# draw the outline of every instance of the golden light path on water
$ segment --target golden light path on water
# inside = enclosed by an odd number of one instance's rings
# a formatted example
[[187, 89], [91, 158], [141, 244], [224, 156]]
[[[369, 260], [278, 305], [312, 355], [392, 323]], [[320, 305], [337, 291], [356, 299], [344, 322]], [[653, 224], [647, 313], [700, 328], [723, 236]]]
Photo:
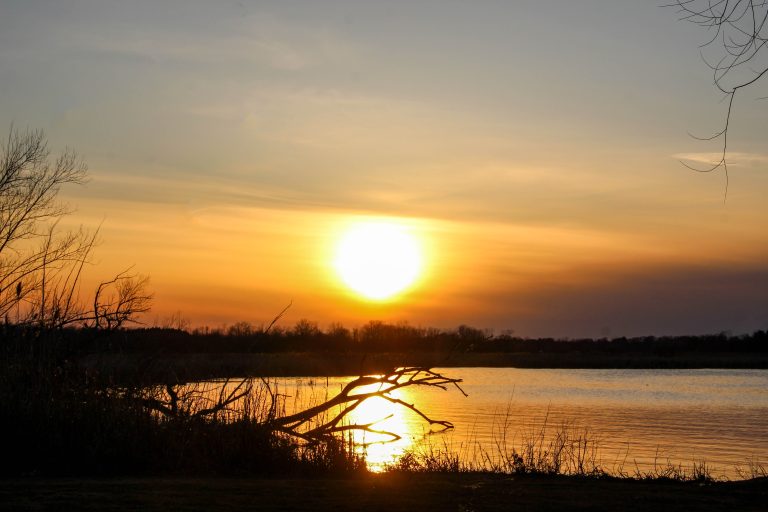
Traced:
[[[438, 435], [445, 430], [441, 425], [433, 427], [418, 413], [404, 406], [379, 397], [372, 397], [362, 402], [348, 417], [347, 425], [370, 425], [370, 429], [378, 432], [366, 430], [354, 430], [353, 440], [357, 446], [358, 453], [364, 454], [369, 471], [379, 472], [396, 463], [403, 454], [427, 445], [432, 435]], [[424, 389], [401, 388], [388, 392], [388, 396], [414, 406], [423, 412], [429, 412], [422, 407], [430, 402], [424, 399]], [[380, 390], [378, 385], [360, 387], [358, 394]], [[442, 420], [446, 418], [433, 417]], [[398, 437], [393, 438], [392, 434]]]
[[[357, 425], [365, 427], [349, 431], [357, 453], [364, 456], [369, 470], [379, 472], [396, 463], [402, 455], [418, 446], [432, 433], [436, 433], [424, 419], [415, 412], [406, 407], [377, 396], [373, 396], [364, 400], [345, 417], [344, 425], [349, 426]], [[292, 391], [290, 386], [284, 386], [283, 390], [296, 399], [288, 413], [323, 402], [338, 393], [351, 378], [310, 378], [296, 380]], [[390, 398], [419, 407], [419, 390], [404, 388], [389, 390], [379, 384], [359, 386], [351, 396], [355, 396], [384, 390]], [[341, 407], [336, 407], [325, 419], [341, 411]]]
[[[377, 396], [373, 396], [364, 400], [347, 415], [342, 425], [349, 426], [363, 426], [346, 432], [344, 439], [353, 441], [357, 453], [364, 456], [369, 470], [379, 472], [396, 463], [400, 456], [417, 446], [431, 434], [437, 432], [420, 415], [406, 407]], [[252, 398], [246, 398], [249, 413], [257, 418], [266, 417], [271, 394], [280, 398], [276, 409], [279, 415], [287, 416], [307, 409], [327, 401], [338, 393], [353, 378], [319, 377], [315, 378], [291, 378], [251, 380], [254, 391]], [[211, 408], [221, 396], [225, 396], [238, 385], [239, 380], [225, 381], [215, 380], [189, 384], [180, 395], [199, 396], [197, 405], [189, 410]], [[415, 390], [407, 389], [388, 390], [378, 384], [357, 387], [352, 397], [377, 391], [386, 391], [387, 397], [418, 406]], [[336, 406], [306, 425], [302, 430], [308, 430], [333, 417], [342, 410], [342, 406]], [[236, 419], [246, 402], [242, 400], [232, 404], [219, 418]], [[271, 393], [264, 388], [269, 385]]]
[[[406, 416], [413, 413], [380, 397], [373, 397], [366, 400], [351, 413], [348, 424], [371, 425], [370, 429], [386, 433], [379, 433], [356, 430], [353, 435], [353, 439], [365, 455], [368, 466], [371, 470], [380, 471], [388, 464], [393, 463], [399, 455], [412, 446], [410, 435], [413, 426]], [[395, 398], [406, 399], [405, 394], [402, 390], [395, 390], [390, 395]], [[361, 392], [373, 391], [377, 386], [362, 388]], [[394, 439], [389, 433], [397, 435], [399, 439]]]
[[[566, 432], [571, 442], [587, 438], [595, 463], [609, 473], [645, 474], [675, 466], [690, 472], [694, 463], [705, 462], [715, 478], [738, 479], [748, 477], [753, 468], [768, 470], [768, 394], [768, 370], [572, 370], [493, 368], [453, 368], [441, 370], [444, 374], [464, 379], [463, 386], [469, 398], [454, 390], [403, 388], [392, 391], [392, 397], [414, 405], [433, 419], [452, 421], [456, 426], [455, 430], [431, 436], [428, 422], [406, 408], [380, 398], [372, 398], [362, 403], [347, 419], [347, 424], [370, 425], [370, 429], [394, 433], [400, 438], [387, 443], [391, 436], [358, 430], [352, 437], [371, 470], [379, 471], [396, 462], [402, 454], [411, 451], [419, 455], [448, 451], [464, 464], [486, 465], [502, 460], [516, 450], [519, 454], [530, 440], [536, 440], [539, 449], [547, 450], [551, 441]], [[287, 414], [318, 404], [336, 395], [353, 377], [271, 378], [273, 388], [286, 398], [281, 412]]]

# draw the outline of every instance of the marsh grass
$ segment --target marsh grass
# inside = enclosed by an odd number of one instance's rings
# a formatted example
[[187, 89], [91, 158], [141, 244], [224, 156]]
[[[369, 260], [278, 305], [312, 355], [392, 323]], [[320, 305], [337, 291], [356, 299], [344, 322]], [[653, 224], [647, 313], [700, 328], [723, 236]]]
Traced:
[[[345, 473], [365, 470], [364, 461], [347, 439], [340, 437], [319, 445], [301, 444], [264, 426], [266, 418], [284, 413], [286, 394], [255, 382], [249, 382], [245, 393], [240, 394], [237, 401], [217, 407], [228, 392], [224, 383], [202, 383], [185, 385], [144, 382], [138, 370], [131, 381], [115, 381], [113, 376], [82, 368], [70, 361], [59, 333], [16, 332], [9, 339], [5, 337], [0, 362], [0, 421], [4, 434], [4, 451], [0, 474], [8, 476], [33, 475], [85, 475], [89, 476], [139, 474], [290, 474]], [[162, 414], [147, 405], [149, 399], [173, 405], [174, 414]], [[277, 394], [277, 400], [267, 400], [268, 393]], [[168, 389], [177, 396], [175, 400], [169, 400]]]
[[[641, 467], [637, 461], [628, 461], [629, 447], [622, 461], [616, 461], [609, 467], [603, 461], [600, 447], [601, 441], [592, 429], [573, 421], [563, 421], [552, 425], [548, 412], [542, 419], [533, 421], [522, 429], [512, 430], [512, 408], [511, 402], [505, 411], [495, 416], [491, 443], [480, 443], [473, 434], [469, 436], [469, 440], [456, 446], [444, 437], [438, 440], [427, 438], [407, 452], [395, 463], [388, 467], [388, 471], [423, 472], [481, 472], [512, 475], [557, 475], [596, 478], [618, 478], [640, 480], [662, 480], [707, 483], [727, 479], [723, 476], [715, 476], [715, 469], [704, 461], [694, 459], [689, 466], [662, 459], [658, 451], [651, 468]], [[755, 459], [750, 459], [738, 470], [740, 476], [745, 479], [766, 476], [766, 466]]]
[[391, 469], [397, 470], [422, 471], [487, 472], [503, 474], [535, 474], [601, 476], [606, 474], [598, 460], [599, 451], [598, 440], [589, 428], [582, 427], [572, 422], [562, 422], [554, 426], [549, 421], [548, 414], [540, 423], [532, 423], [521, 432], [512, 432], [510, 428], [512, 410], [508, 409], [505, 414], [497, 415], [494, 422], [491, 448], [470, 436], [469, 441], [455, 448], [446, 439], [435, 443], [429, 438], [403, 456]]
[[745, 462], [736, 467], [736, 471], [740, 478], [745, 479], [763, 478], [768, 477], [768, 464], [753, 456], [745, 460]]
[[162, 416], [145, 408], [139, 400], [122, 392], [81, 391], [72, 393], [52, 392], [32, 397], [25, 395], [23, 400], [4, 408], [3, 423], [9, 426], [5, 433], [12, 442], [5, 461], [4, 472], [14, 474], [39, 474], [90, 475], [146, 473], [171, 474], [311, 474], [321, 472], [347, 472], [364, 469], [364, 463], [347, 440], [341, 438], [319, 445], [300, 444], [265, 427], [261, 419], [266, 412], [257, 391], [241, 400], [241, 410], [233, 409], [195, 417], [193, 411], [203, 409], [208, 403], [197, 403], [198, 397], [185, 404], [188, 414], [172, 417]]

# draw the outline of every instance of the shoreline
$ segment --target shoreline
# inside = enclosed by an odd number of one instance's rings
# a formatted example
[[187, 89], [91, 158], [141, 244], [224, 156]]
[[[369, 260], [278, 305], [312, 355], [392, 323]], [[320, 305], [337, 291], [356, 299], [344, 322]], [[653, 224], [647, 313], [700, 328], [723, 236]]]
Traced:
[[768, 477], [744, 481], [712, 483], [530, 475], [501, 475], [481, 473], [407, 473], [393, 472], [380, 474], [352, 474], [345, 477], [285, 478], [250, 477], [62, 478], [28, 478], [0, 479], [0, 511], [55, 510], [111, 511], [118, 512], [130, 510], [160, 511], [171, 510], [199, 511], [278, 510], [344, 511], [455, 510], [471, 511], [523, 510], [531, 511], [576, 510], [634, 511], [657, 510], [694, 510], [701, 512], [728, 510], [751, 511], [763, 510], [768, 498]]
[[672, 356], [637, 354], [608, 355], [602, 354], [502, 353], [435, 353], [421, 352], [399, 353], [389, 352], [364, 354], [354, 353], [304, 352], [273, 352], [269, 353], [203, 353], [169, 354], [113, 353], [91, 354], [78, 359], [84, 368], [125, 376], [141, 374], [159, 379], [170, 373], [184, 380], [251, 376], [274, 377], [309, 376], [346, 376], [379, 373], [389, 368], [408, 366], [451, 368], [467, 367], [577, 369], [768, 369], [768, 353], [736, 353], [679, 354]]

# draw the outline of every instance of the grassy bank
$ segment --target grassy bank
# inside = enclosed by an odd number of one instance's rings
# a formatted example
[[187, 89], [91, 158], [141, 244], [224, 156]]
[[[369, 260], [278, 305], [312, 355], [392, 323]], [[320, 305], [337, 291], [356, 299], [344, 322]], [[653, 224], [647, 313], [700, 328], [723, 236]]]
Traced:
[[308, 446], [287, 429], [277, 429], [275, 421], [280, 415], [279, 404], [269, 388], [261, 386], [259, 381], [246, 381], [232, 393], [221, 388], [221, 393], [210, 396], [192, 386], [187, 386], [168, 368], [160, 385], [138, 366], [120, 376], [104, 367], [88, 368], [77, 363], [61, 331], [17, 330], [15, 338], [5, 338], [0, 348], [0, 418], [5, 440], [0, 476], [11, 477], [30, 475], [52, 476], [155, 475], [240, 475], [279, 474], [292, 476], [353, 473], [364, 469], [364, 463], [341, 436]]

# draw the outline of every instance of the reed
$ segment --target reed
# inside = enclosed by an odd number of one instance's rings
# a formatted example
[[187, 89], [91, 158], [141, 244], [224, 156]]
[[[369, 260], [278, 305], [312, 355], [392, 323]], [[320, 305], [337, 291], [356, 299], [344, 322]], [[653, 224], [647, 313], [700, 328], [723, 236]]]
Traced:
[[[279, 390], [258, 380], [228, 381], [185, 385], [144, 383], [138, 374], [131, 382], [116, 382], [111, 375], [83, 369], [62, 355], [58, 333], [30, 332], [27, 338], [15, 337], [7, 343], [0, 364], [0, 420], [7, 440], [0, 474], [8, 476], [32, 475], [201, 474], [290, 474], [342, 473], [363, 470], [366, 464], [348, 440], [337, 437], [322, 443], [302, 443], [269, 427], [269, 419], [285, 414], [285, 403]], [[159, 412], [165, 403], [167, 415]]]
[[750, 457], [742, 464], [736, 467], [737, 474], [743, 479], [763, 478], [768, 477], [768, 463], [763, 462], [755, 457]]
[[[651, 469], [641, 469], [636, 462], [631, 470], [626, 469], [628, 465], [626, 459], [609, 468], [602, 462], [599, 437], [588, 427], [569, 420], [552, 425], [548, 414], [521, 431], [511, 431], [511, 403], [507, 410], [497, 415], [494, 421], [492, 449], [474, 439], [457, 447], [445, 438], [436, 441], [430, 437], [402, 455], [398, 461], [388, 467], [388, 471], [421, 472], [450, 472], [454, 473], [477, 472], [512, 475], [554, 475], [596, 478], [620, 478], [638, 480], [664, 480], [688, 482], [710, 483], [720, 479], [715, 477], [713, 468], [704, 461], [694, 460], [690, 466], [675, 464], [668, 460], [662, 462], [658, 454]], [[766, 475], [766, 466], [751, 458], [743, 467], [740, 474], [744, 478], [754, 478]]]

